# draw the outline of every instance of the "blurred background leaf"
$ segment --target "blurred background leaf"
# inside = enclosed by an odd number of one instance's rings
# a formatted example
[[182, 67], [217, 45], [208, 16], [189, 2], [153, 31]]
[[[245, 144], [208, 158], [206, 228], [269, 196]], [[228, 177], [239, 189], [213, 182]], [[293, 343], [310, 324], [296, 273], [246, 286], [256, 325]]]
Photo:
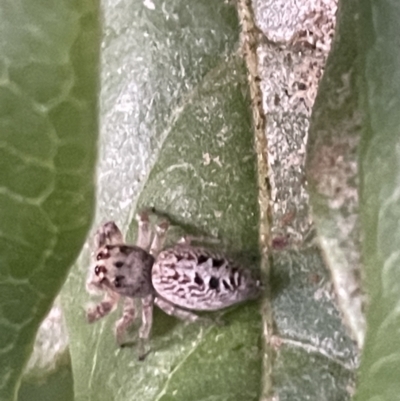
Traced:
[[398, 42], [400, 9], [397, 3], [392, 1], [373, 2], [368, 0], [359, 4], [360, 102], [364, 118], [359, 157], [360, 175], [360, 204], [363, 241], [362, 248], [365, 267], [365, 288], [368, 294], [367, 330], [360, 371], [360, 377], [356, 400], [371, 400], [375, 399], [390, 400], [398, 398], [400, 385], [397, 374], [400, 370], [399, 343], [399, 329], [400, 325], [399, 310], [400, 261], [399, 252], [400, 243], [399, 226], [399, 152], [400, 140], [399, 131], [400, 117], [398, 110], [400, 103], [400, 57]]
[[17, 2], [5, 1], [0, 4], [0, 62], [1, 68], [0, 101], [0, 329], [0, 399], [14, 400], [23, 369], [31, 352], [37, 330], [65, 279], [69, 269], [79, 252], [91, 223], [94, 200], [94, 186], [93, 177], [96, 154], [97, 122], [97, 83], [99, 39], [99, 20], [96, 2], [86, 1], [76, 4], [66, 1]]

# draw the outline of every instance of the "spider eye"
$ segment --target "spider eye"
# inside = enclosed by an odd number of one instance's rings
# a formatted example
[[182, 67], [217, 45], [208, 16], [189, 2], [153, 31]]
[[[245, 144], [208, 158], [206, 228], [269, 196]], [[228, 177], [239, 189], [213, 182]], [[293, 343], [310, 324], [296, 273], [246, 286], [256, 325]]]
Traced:
[[106, 259], [110, 257], [110, 255], [108, 251], [109, 249], [106, 245], [106, 249], [99, 252], [96, 257], [97, 260]]
[[107, 271], [105, 267], [103, 266], [96, 265], [94, 271], [97, 276], [101, 275], [99, 274], [101, 273], [105, 274]]
[[124, 278], [124, 276], [119, 275], [115, 277], [114, 282], [114, 286], [117, 288], [121, 287], [122, 283], [122, 281]]

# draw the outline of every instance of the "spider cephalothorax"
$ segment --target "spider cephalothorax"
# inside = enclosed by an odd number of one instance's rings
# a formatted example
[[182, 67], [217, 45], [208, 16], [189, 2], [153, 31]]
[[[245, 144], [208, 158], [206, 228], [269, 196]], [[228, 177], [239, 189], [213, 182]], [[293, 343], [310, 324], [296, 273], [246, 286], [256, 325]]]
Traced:
[[112, 290], [117, 292], [121, 295], [136, 298], [143, 298], [153, 293], [153, 288], [151, 282], [151, 271], [154, 261], [154, 257], [140, 247], [121, 244], [116, 244], [112, 245], [104, 245], [97, 253], [96, 258], [97, 262], [94, 271], [101, 284]]
[[115, 309], [120, 297], [125, 297], [125, 302], [123, 316], [116, 324], [115, 330], [118, 343], [122, 344], [125, 331], [135, 320], [135, 311], [134, 298], [142, 299], [142, 325], [139, 331], [141, 346], [139, 358], [143, 359], [145, 355], [145, 343], [150, 335], [154, 303], [167, 313], [183, 320], [196, 321], [201, 317], [191, 311], [213, 311], [222, 309], [247, 300], [256, 298], [260, 295], [262, 286], [260, 281], [251, 269], [244, 268], [222, 254], [202, 247], [195, 247], [188, 244], [179, 244], [161, 252], [169, 222], [164, 221], [157, 226], [153, 241], [147, 212], [143, 212], [138, 215], [139, 232], [136, 246], [125, 244], [121, 233], [114, 222], [109, 222], [100, 227], [95, 238], [96, 251], [94, 255], [95, 263], [87, 288], [97, 288], [106, 292], [103, 301], [87, 312], [89, 323], [97, 320]]

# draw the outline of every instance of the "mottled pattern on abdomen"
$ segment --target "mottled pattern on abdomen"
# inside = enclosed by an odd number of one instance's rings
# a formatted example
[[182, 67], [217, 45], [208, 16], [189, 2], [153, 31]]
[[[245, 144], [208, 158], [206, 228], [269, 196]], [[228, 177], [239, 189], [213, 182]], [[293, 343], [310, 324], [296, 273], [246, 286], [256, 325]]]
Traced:
[[204, 248], [181, 245], [162, 251], [157, 257], [152, 270], [152, 283], [157, 293], [166, 300], [183, 308], [201, 311], [210, 311], [222, 309], [237, 303], [258, 297], [261, 290], [260, 280], [254, 276], [252, 270], [239, 266], [221, 254]]

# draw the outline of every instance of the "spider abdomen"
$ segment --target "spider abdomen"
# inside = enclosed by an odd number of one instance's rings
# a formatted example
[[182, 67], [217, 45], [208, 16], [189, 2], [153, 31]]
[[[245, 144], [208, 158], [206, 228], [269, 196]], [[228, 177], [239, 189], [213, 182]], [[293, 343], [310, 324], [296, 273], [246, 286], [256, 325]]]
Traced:
[[203, 248], [184, 245], [179, 245], [162, 251], [157, 257], [152, 269], [152, 285], [159, 296], [176, 305], [186, 309], [202, 311], [215, 311], [259, 296], [261, 289], [260, 280], [255, 277], [250, 269], [245, 269], [237, 265], [223, 255]]

